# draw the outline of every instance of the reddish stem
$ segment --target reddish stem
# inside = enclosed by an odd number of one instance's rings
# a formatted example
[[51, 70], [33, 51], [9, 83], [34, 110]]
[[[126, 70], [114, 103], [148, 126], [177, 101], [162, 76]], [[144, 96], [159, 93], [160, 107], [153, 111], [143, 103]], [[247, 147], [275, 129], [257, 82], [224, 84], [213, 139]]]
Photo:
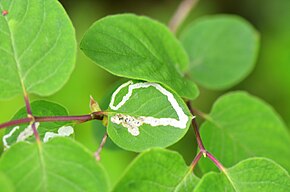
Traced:
[[40, 143], [40, 137], [36, 128], [35, 123], [35, 118], [32, 113], [31, 107], [28, 95], [24, 88], [24, 87], [23, 85], [24, 98], [27, 112], [28, 116], [28, 118], [31, 118], [31, 124], [32, 122], [31, 128], [32, 126], [33, 133], [35, 137], [37, 142]]
[[95, 155], [96, 158], [99, 162], [101, 158], [100, 159], [100, 154], [106, 142], [108, 136], [107, 132], [106, 132], [103, 137], [99, 147], [96, 152]]
[[201, 150], [195, 157], [190, 166], [190, 170], [193, 171], [193, 170], [200, 159], [202, 157], [203, 153]]
[[225, 172], [225, 168], [224, 167], [211, 153], [207, 151], [206, 154], [207, 157], [218, 167], [220, 171]]
[[22, 118], [24, 119], [11, 120], [13, 121], [6, 122], [2, 124], [0, 124], [0, 129], [7, 127], [12, 126], [18, 125], [31, 122], [32, 120], [32, 118]]
[[47, 122], [66, 121], [76, 121], [81, 123], [95, 119], [102, 120], [103, 118], [103, 112], [93, 112], [92, 114], [75, 116], [49, 116], [37, 117], [39, 116], [25, 118], [21, 119], [14, 120], [1, 124], [0, 125], [0, 129], [11, 126], [13, 126], [28, 123], [33, 121], [38, 122]]
[[[192, 121], [192, 123], [196, 137], [196, 138], [200, 151], [196, 156], [193, 161], [191, 165], [191, 169], [193, 169], [196, 165], [199, 160], [200, 160], [202, 154], [204, 157], [208, 157], [223, 173], [225, 170], [225, 169], [221, 163], [209, 152], [206, 150], [204, 146], [199, 132], [199, 128], [197, 122], [196, 123], [196, 118], [193, 118]], [[192, 107], [190, 101], [187, 101], [187, 105], [192, 114], [193, 116], [195, 111]]]
[[[204, 153], [204, 151], [206, 151], [204, 146], [199, 132], [199, 128], [197, 122], [196, 123], [196, 119], [195, 117], [192, 119], [192, 123], [196, 137], [197, 142], [200, 149], [200, 151]], [[187, 104], [188, 107], [193, 116], [195, 116], [193, 108], [192, 107], [190, 101], [188, 101]]]

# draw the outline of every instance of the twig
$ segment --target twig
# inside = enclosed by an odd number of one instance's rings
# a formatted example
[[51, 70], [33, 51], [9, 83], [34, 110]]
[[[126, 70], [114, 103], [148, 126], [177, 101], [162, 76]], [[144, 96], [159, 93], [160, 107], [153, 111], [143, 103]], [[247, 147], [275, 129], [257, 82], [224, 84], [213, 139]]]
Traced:
[[169, 27], [173, 33], [176, 33], [177, 30], [182, 23], [190, 12], [195, 6], [199, 0], [182, 0], [174, 14], [169, 23]]
[[103, 137], [99, 147], [95, 153], [95, 157], [99, 162], [101, 158], [100, 155], [100, 154], [106, 142], [108, 136], [107, 132], [106, 132]]
[[30, 121], [33, 132], [34, 135], [37, 142], [38, 143], [40, 143], [41, 142], [40, 137], [36, 128], [35, 123], [35, 118], [32, 113], [31, 107], [28, 95], [26, 91], [23, 82], [22, 85], [24, 96], [25, 104], [28, 118], [29, 118], [32, 120]]
[[36, 122], [48, 122], [67, 121], [76, 121], [77, 123], [81, 123], [92, 120], [96, 119], [98, 120], [102, 120], [103, 118], [104, 112], [93, 112], [93, 113], [85, 115], [73, 116], [45, 116], [41, 117], [37, 116], [24, 118], [20, 119], [14, 120], [0, 124], [0, 129], [11, 126], [13, 126], [28, 123], [33, 121]]
[[[198, 145], [198, 146], [200, 150], [204, 155], [205, 157], [205, 151], [206, 151], [204, 146], [199, 132], [199, 128], [197, 122], [196, 123], [196, 118], [193, 118], [192, 121], [192, 123], [196, 137], [196, 138]], [[191, 105], [190, 101], [188, 101], [187, 104], [188, 107], [193, 116], [194, 116], [194, 111]]]
[[[199, 128], [197, 122], [196, 123], [196, 118], [193, 118], [192, 121], [192, 123], [196, 137], [196, 138], [200, 151], [195, 157], [190, 167], [192, 171], [200, 159], [202, 154], [205, 157], [207, 157], [218, 167], [220, 171], [225, 172], [226, 169], [224, 167], [211, 153], [206, 150], [204, 146], [199, 132]], [[193, 116], [196, 110], [192, 108], [190, 101], [188, 101], [186, 102], [189, 109]], [[200, 113], [204, 114], [201, 112], [200, 112]]]
[[220, 171], [225, 172], [226, 169], [224, 167], [210, 152], [206, 151], [206, 156], [218, 167]]
[[190, 166], [190, 170], [193, 171], [196, 165], [202, 156], [203, 153], [200, 151], [195, 157]]

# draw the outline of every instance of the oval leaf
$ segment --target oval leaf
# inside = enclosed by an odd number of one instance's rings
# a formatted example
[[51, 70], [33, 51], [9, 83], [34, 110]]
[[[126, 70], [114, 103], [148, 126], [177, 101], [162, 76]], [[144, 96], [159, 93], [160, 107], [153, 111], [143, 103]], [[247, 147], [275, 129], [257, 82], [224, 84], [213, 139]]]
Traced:
[[141, 151], [151, 147], [166, 147], [173, 144], [183, 137], [187, 131], [192, 117], [187, 107], [181, 98], [174, 93], [167, 90], [159, 84], [154, 83], [140, 82], [134, 83], [131, 81], [123, 84], [113, 93], [109, 107], [108, 133], [111, 139], [118, 145], [126, 150]]
[[0, 86], [2, 91], [0, 93], [0, 99], [6, 99], [14, 96], [22, 92], [22, 84], [28, 93], [35, 93], [39, 95], [49, 95], [60, 89], [67, 81], [74, 67], [76, 52], [76, 41], [73, 27], [67, 15], [61, 5], [57, 0], [38, 0], [22, 1], [0, 0], [0, 10], [7, 10], [9, 14], [0, 16], [0, 37], [1, 41], [0, 48]]
[[[267, 157], [272, 159], [280, 164], [288, 170], [290, 170], [290, 152], [289, 148], [290, 144], [290, 137], [286, 127], [279, 116], [269, 105], [257, 98], [243, 92], [233, 92], [223, 96], [216, 101], [207, 119], [209, 119], [201, 126], [201, 135], [206, 148], [210, 151], [226, 166], [231, 166], [239, 161], [249, 157], [260, 156]], [[200, 161], [200, 165], [204, 171], [209, 171], [213, 169], [212, 164], [213, 163]]]
[[40, 146], [39, 147], [36, 143], [32, 144], [22, 142], [13, 146], [6, 152], [5, 152], [0, 161], [0, 170], [4, 172], [11, 180], [15, 187], [16, 191], [41, 191], [45, 192], [52, 191], [81, 191], [104, 192], [108, 191], [108, 186], [107, 177], [102, 167], [95, 159], [91, 153], [90, 153], [82, 146], [70, 139], [60, 138], [56, 138]]
[[[40, 138], [45, 142], [54, 137], [61, 136], [68, 136], [72, 135], [74, 131], [72, 127], [70, 126], [71, 122], [36, 122], [36, 127], [38, 131]], [[18, 126], [7, 128], [5, 132], [7, 134], [3, 136], [3, 144], [6, 149], [10, 147], [13, 144], [20, 141], [28, 141], [30, 142], [35, 140], [31, 126], [28, 124], [24, 124]], [[31, 102], [31, 106], [34, 116], [67, 116], [68, 114], [66, 109], [60, 105], [52, 102], [41, 100]], [[23, 107], [16, 113], [12, 119], [18, 119], [27, 117], [26, 107]]]
[[167, 150], [161, 149], [151, 149], [151, 150], [144, 152], [137, 157], [131, 164], [127, 170], [124, 175], [114, 188], [113, 192], [136, 192], [134, 191], [143, 192], [153, 191], [164, 192], [192, 192], [194, 188], [197, 184], [199, 179], [195, 176], [193, 174], [189, 167], [185, 163], [181, 155], [175, 152]]
[[183, 97], [193, 99], [197, 97], [198, 93], [198, 89], [194, 83], [185, 78], [183, 73], [187, 67], [188, 63], [187, 55], [180, 44], [167, 27], [157, 22], [146, 17], [129, 14], [109, 16], [94, 23], [86, 33], [83, 38], [81, 44], [81, 48], [85, 54], [103, 68], [115, 75], [128, 78], [160, 83], [168, 86], [174, 90]]
[[253, 26], [241, 17], [228, 15], [218, 15], [216, 16], [211, 16], [199, 19], [191, 24], [181, 35], [181, 40], [190, 58], [189, 72], [192, 79], [201, 85], [210, 89], [225, 89], [237, 84], [247, 76], [253, 69], [256, 59], [259, 43], [259, 37]]
[[208, 173], [201, 179], [194, 192], [209, 192], [213, 191], [218, 192], [225, 192], [223, 191], [232, 192], [251, 192], [255, 191], [268, 192], [288, 192], [290, 188], [290, 178], [288, 173], [282, 167], [271, 160], [264, 158], [252, 158], [243, 161], [232, 167], [227, 169], [225, 173]]

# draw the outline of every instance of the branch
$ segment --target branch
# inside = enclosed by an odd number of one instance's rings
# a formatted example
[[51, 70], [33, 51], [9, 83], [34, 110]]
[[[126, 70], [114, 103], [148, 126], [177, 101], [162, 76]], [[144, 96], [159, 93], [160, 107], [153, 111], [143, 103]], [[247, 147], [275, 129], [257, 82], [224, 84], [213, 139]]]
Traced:
[[23, 124], [31, 122], [47, 122], [66, 121], [75, 121], [78, 123], [82, 123], [88, 121], [97, 119], [98, 120], [102, 120], [103, 118], [104, 112], [93, 112], [93, 113], [85, 115], [73, 116], [45, 116], [39, 117], [37, 116], [14, 120], [0, 124], [0, 129], [7, 127], [12, 126]]
[[95, 153], [95, 158], [98, 160], [96, 161], [100, 161], [101, 157], [100, 158], [100, 154], [106, 142], [108, 135], [106, 131], [103, 137], [99, 147]]
[[[196, 137], [196, 138], [198, 145], [198, 146], [200, 150], [204, 155], [205, 157], [206, 151], [202, 141], [199, 131], [199, 129], [198, 125], [196, 121], [196, 118], [193, 118], [192, 121], [192, 123]], [[190, 101], [187, 101], [187, 105], [189, 109], [193, 116], [194, 116], [194, 111], [191, 105]]]
[[193, 171], [193, 170], [200, 159], [201, 158], [203, 153], [200, 151], [195, 157], [190, 166], [190, 170]]
[[224, 167], [210, 152], [206, 151], [206, 156], [218, 167], [220, 171], [225, 172], [226, 169]]
[[[199, 132], [199, 128], [197, 122], [196, 123], [196, 118], [193, 118], [192, 121], [192, 123], [196, 137], [196, 138], [200, 151], [195, 157], [190, 167], [190, 168], [192, 171], [200, 159], [202, 154], [205, 157], [207, 157], [218, 167], [220, 171], [225, 172], [226, 169], [224, 167], [211, 153], [206, 150], [204, 146]], [[193, 116], [196, 110], [192, 108], [190, 101], [188, 101], [186, 102], [189, 109]], [[205, 113], [199, 112], [200, 114], [204, 114]]]
[[188, 15], [190, 12], [195, 6], [199, 0], [182, 0], [174, 14], [169, 23], [169, 27], [173, 33], [176, 33], [177, 30], [182, 23]]
[[22, 82], [22, 86], [24, 95], [25, 104], [28, 118], [31, 118], [31, 121], [30, 121], [33, 132], [34, 135], [37, 142], [38, 143], [40, 143], [41, 142], [40, 137], [36, 128], [35, 123], [35, 117], [33, 116], [30, 103], [29, 98], [23, 83]]

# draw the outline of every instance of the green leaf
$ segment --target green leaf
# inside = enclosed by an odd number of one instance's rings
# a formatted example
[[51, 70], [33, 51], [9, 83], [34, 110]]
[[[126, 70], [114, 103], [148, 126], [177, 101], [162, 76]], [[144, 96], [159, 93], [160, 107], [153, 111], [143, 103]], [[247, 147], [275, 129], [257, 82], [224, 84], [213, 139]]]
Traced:
[[[29, 124], [24, 124], [19, 126], [11, 127], [6, 129], [6, 134], [3, 138], [4, 147], [9, 148], [13, 144], [20, 141], [36, 141], [31, 127]], [[52, 102], [41, 100], [31, 102], [31, 106], [33, 113], [33, 115], [38, 116], [67, 116], [68, 114], [67, 110], [62, 106], [58, 104]], [[36, 125], [40, 138], [45, 142], [52, 135], [57, 134], [62, 131], [68, 131], [69, 135], [73, 134], [73, 128], [70, 126], [71, 122], [37, 122]], [[26, 107], [23, 107], [16, 113], [12, 119], [18, 119], [27, 117]], [[59, 136], [64, 135], [61, 132]]]
[[[286, 127], [278, 114], [274, 111], [272, 107], [259, 99], [244, 92], [232, 92], [221, 97], [216, 101], [205, 123], [201, 127], [201, 136], [204, 142], [205, 147], [211, 152], [227, 167], [231, 166], [248, 157], [261, 156], [270, 158], [280, 164], [288, 170], [290, 170], [290, 152], [289, 148], [290, 144], [290, 137]], [[204, 171], [213, 170], [212, 163], [201, 161], [200, 164]]]
[[225, 89], [237, 84], [245, 78], [252, 70], [256, 60], [259, 44], [259, 36], [253, 26], [241, 17], [230, 15], [216, 15], [214, 16], [209, 16], [199, 19], [191, 24], [181, 35], [181, 41], [190, 58], [189, 73], [192, 79], [201, 85], [209, 89]]
[[198, 89], [194, 83], [185, 78], [184, 73], [188, 64], [188, 58], [183, 48], [167, 27], [157, 22], [146, 17], [129, 14], [121, 14], [123, 15], [108, 16], [94, 23], [86, 33], [83, 38], [81, 44], [81, 48], [87, 56], [93, 60], [96, 64], [115, 75], [132, 79], [142, 80], [159, 83], [170, 87], [183, 97], [193, 99], [198, 96]]
[[268, 192], [288, 192], [290, 188], [290, 178], [288, 173], [279, 165], [273, 161], [265, 158], [253, 158], [242, 161], [233, 167], [227, 169], [225, 173], [209, 173], [204, 176], [196, 187], [194, 192], [225, 192], [223, 191], [232, 192], [251, 192], [255, 191]]
[[56, 0], [24, 0], [20, 1], [0, 0], [0, 9], [9, 11], [6, 16], [0, 16], [0, 37], [1, 41], [0, 48], [0, 87], [2, 91], [0, 93], [0, 99], [6, 99], [22, 93], [22, 84], [28, 93], [33, 93], [44, 96], [49, 95], [57, 91], [65, 84], [73, 70], [76, 56], [76, 42], [74, 29], [68, 17], [60, 3]]
[[0, 173], [0, 191], [3, 192], [13, 192], [15, 191], [12, 183], [6, 175], [1, 172]]
[[161, 85], [154, 83], [140, 82], [134, 83], [131, 81], [123, 84], [113, 93], [109, 107], [108, 122], [108, 134], [113, 141], [122, 148], [131, 151], [142, 151], [151, 147], [166, 147], [173, 144], [182, 138], [188, 130], [192, 117], [187, 107], [181, 98], [175, 93], [165, 89]]
[[195, 176], [193, 174], [189, 167], [185, 163], [181, 155], [176, 152], [171, 151], [163, 149], [151, 149], [139, 155], [131, 164], [127, 170], [124, 175], [114, 188], [113, 192], [136, 192], [134, 191], [142, 192], [146, 192], [150, 191], [157, 192], [192, 192], [194, 188], [197, 184], [199, 179]]
[[39, 145], [37, 143], [31, 144], [22, 142], [18, 143], [5, 152], [0, 161], [0, 171], [4, 172], [11, 180], [15, 187], [16, 191], [40, 191], [44, 192], [55, 191], [85, 191], [104, 192], [108, 191], [108, 186], [107, 177], [101, 165], [97, 162], [92, 154], [83, 147], [71, 139], [65, 138], [55, 138], [47, 143]]

